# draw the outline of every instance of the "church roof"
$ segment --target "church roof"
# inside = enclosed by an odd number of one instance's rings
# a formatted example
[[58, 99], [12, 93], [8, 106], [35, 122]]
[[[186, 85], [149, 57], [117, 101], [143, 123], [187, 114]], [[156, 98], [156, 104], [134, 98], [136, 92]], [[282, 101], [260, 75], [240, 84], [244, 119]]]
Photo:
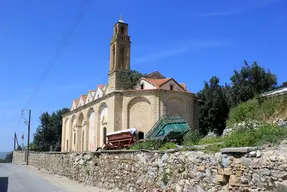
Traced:
[[87, 97], [87, 95], [81, 95], [80, 99], [81, 98], [85, 103], [85, 101]]
[[79, 99], [75, 99], [74, 101], [77, 106], [79, 102]]
[[105, 86], [106, 85], [100, 84], [99, 83], [98, 88], [103, 89]]
[[147, 78], [158, 79], [163, 79], [167, 78], [160, 73], [161, 72], [155, 71], [151, 73], [146, 76]]
[[165, 83], [171, 79], [171, 78], [158, 79], [150, 78], [143, 77], [142, 79], [157, 87], [158, 88]]
[[186, 84], [184, 83], [180, 83], [180, 84], [185, 91], [186, 89]]
[[183, 83], [179, 83], [172, 78], [167, 78], [159, 79], [149, 78], [143, 77], [140, 79], [144, 80], [153, 85], [157, 88], [159, 88], [164, 84], [171, 80], [172, 80], [177, 84], [185, 91], [187, 92], [186, 86], [187, 85]]

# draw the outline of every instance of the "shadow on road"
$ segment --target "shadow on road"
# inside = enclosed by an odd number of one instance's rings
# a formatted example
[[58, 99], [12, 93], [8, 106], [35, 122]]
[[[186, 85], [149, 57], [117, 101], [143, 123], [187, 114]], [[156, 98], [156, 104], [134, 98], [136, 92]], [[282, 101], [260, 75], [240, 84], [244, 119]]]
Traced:
[[0, 192], [8, 192], [8, 177], [0, 177]]

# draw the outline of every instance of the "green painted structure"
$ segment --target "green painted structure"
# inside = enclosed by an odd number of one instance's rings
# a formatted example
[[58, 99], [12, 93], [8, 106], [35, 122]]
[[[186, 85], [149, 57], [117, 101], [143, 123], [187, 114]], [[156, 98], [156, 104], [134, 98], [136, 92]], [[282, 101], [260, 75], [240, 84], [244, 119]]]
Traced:
[[190, 128], [190, 127], [183, 117], [179, 115], [175, 115], [177, 116], [162, 116], [149, 132], [145, 135], [145, 139], [143, 140], [165, 140], [163, 139], [170, 140], [179, 140], [183, 138], [183, 137]]

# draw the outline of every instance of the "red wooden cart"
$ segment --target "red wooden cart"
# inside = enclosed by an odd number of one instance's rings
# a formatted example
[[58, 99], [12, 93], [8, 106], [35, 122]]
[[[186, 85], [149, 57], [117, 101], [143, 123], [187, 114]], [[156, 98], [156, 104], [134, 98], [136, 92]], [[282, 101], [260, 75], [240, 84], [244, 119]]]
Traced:
[[115, 132], [114, 132], [107, 134], [107, 140], [104, 146], [104, 149], [118, 149], [130, 147], [132, 144], [136, 142], [136, 129], [132, 128], [131, 129], [123, 130]]

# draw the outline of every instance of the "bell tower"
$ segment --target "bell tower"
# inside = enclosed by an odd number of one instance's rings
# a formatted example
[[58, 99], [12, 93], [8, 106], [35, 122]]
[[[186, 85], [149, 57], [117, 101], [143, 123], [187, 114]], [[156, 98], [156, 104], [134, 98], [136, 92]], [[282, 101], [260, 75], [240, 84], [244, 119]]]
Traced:
[[130, 43], [131, 45], [130, 37], [128, 34], [128, 24], [123, 21], [121, 16], [120, 19], [114, 26], [113, 31], [113, 36], [110, 45], [110, 59], [109, 80], [109, 91], [111, 92], [115, 90], [119, 90], [123, 89], [123, 86], [124, 82], [121, 82], [120, 75], [122, 72], [126, 72], [130, 71]]

